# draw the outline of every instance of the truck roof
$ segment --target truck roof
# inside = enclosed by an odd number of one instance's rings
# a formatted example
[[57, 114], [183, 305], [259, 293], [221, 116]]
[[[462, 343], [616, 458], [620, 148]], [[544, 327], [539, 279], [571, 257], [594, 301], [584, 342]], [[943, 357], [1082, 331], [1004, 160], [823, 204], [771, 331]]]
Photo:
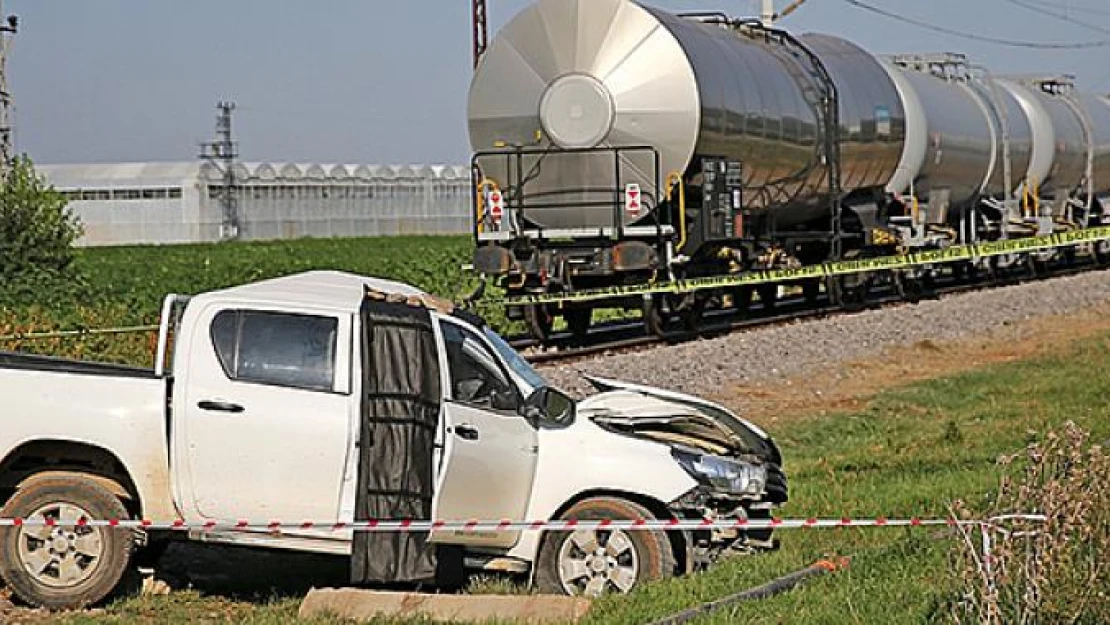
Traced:
[[239, 298], [276, 305], [300, 305], [309, 304], [346, 311], [356, 312], [360, 309], [367, 287], [384, 292], [412, 296], [428, 295], [423, 291], [408, 284], [383, 279], [336, 271], [311, 271], [234, 287], [211, 293], [215, 296]]

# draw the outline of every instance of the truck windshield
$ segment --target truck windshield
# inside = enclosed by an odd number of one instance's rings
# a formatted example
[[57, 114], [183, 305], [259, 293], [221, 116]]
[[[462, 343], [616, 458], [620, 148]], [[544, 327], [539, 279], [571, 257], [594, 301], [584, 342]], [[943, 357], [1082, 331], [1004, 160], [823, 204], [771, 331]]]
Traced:
[[548, 386], [547, 381], [510, 345], [509, 345], [500, 335], [488, 328], [482, 328], [486, 336], [505, 362], [505, 364], [524, 380], [533, 390]]

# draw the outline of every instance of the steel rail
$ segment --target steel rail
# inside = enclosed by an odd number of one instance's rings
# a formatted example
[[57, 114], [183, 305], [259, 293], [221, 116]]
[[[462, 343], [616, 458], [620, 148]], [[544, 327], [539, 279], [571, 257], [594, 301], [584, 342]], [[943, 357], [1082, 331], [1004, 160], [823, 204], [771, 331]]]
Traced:
[[[884, 285], [859, 307], [831, 304], [824, 293], [814, 306], [807, 306], [801, 297], [785, 301], [768, 311], [757, 305], [753, 307], [754, 316], [705, 326], [694, 332], [676, 333], [668, 337], [649, 336], [642, 321], [608, 325], [591, 330], [590, 338], [599, 338], [599, 342], [578, 346], [571, 346], [572, 337], [567, 333], [553, 336], [553, 350], [523, 354], [527, 362], [538, 365], [563, 364], [600, 355], [614, 355], [662, 345], [677, 344], [724, 336], [746, 330], [776, 326], [836, 316], [856, 314], [870, 310], [898, 307], [918, 303], [906, 300], [893, 289], [892, 285]], [[973, 280], [951, 277], [921, 296], [920, 300], [938, 300], [961, 294], [1058, 279], [1098, 270], [1105, 271], [1110, 269], [1092, 261], [1055, 267], [1033, 276], [1023, 269], [983, 280]], [[706, 319], [735, 317], [739, 314], [732, 310], [722, 310], [707, 314]], [[519, 340], [513, 345], [520, 350], [539, 346], [535, 341]], [[636, 334], [606, 341], [605, 336], [618, 332]]]

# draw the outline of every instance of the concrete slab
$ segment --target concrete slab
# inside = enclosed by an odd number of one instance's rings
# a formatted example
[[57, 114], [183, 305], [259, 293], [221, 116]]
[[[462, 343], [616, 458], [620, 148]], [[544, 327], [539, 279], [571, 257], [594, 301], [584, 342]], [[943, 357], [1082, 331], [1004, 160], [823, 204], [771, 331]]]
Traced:
[[301, 618], [329, 615], [360, 621], [369, 621], [377, 617], [424, 617], [437, 622], [457, 622], [461, 621], [480, 622], [494, 620], [527, 623], [576, 623], [587, 614], [591, 604], [590, 600], [582, 598], [544, 595], [510, 596], [478, 595], [433, 595], [344, 588], [340, 589], [314, 589], [306, 596], [298, 612]]

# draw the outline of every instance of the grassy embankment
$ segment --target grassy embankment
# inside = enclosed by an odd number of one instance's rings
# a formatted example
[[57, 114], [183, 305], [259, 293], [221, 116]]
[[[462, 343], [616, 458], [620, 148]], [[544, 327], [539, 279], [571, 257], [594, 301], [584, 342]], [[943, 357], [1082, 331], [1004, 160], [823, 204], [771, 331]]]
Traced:
[[[1100, 373], [1110, 369], [1110, 337], [1104, 337], [1033, 360], [993, 366], [981, 371], [889, 390], [870, 400], [862, 410], [822, 417], [799, 416], [773, 433], [783, 446], [792, 485], [792, 502], [784, 514], [791, 517], [945, 516], [950, 502], [961, 498], [974, 509], [985, 509], [999, 478], [998, 457], [1019, 450], [1043, 433], [1070, 420], [1093, 432], [1096, 442], [1110, 438], [1110, 379]], [[783, 549], [773, 554], [731, 559], [707, 573], [651, 586], [631, 596], [601, 600], [588, 621], [592, 623], [640, 623], [746, 588], [832, 555], [853, 556], [850, 570], [814, 581], [792, 593], [703, 619], [698, 623], [871, 623], [947, 621], [958, 583], [951, 561], [957, 542], [935, 530], [886, 529], [782, 532]], [[59, 618], [62, 623], [233, 621], [251, 623], [282, 623], [295, 617], [296, 599], [261, 604], [187, 594], [132, 600], [113, 605], [103, 614]]]
[[[6, 305], [0, 302], [0, 335], [59, 329], [118, 327], [156, 324], [163, 296], [169, 293], [192, 294], [268, 278], [319, 269], [340, 270], [409, 282], [439, 295], [456, 298], [469, 294], [478, 282], [461, 268], [470, 260], [472, 244], [468, 237], [392, 237], [367, 239], [308, 239], [293, 241], [157, 247], [129, 247], [80, 249], [77, 263], [83, 279], [68, 293], [44, 293], [35, 302]], [[135, 335], [27, 342], [21, 345], [0, 344], [0, 350], [20, 348], [71, 357], [100, 359], [149, 366], [153, 349], [153, 335]], [[501, 311], [491, 305], [486, 312], [494, 323], [502, 323]]]

